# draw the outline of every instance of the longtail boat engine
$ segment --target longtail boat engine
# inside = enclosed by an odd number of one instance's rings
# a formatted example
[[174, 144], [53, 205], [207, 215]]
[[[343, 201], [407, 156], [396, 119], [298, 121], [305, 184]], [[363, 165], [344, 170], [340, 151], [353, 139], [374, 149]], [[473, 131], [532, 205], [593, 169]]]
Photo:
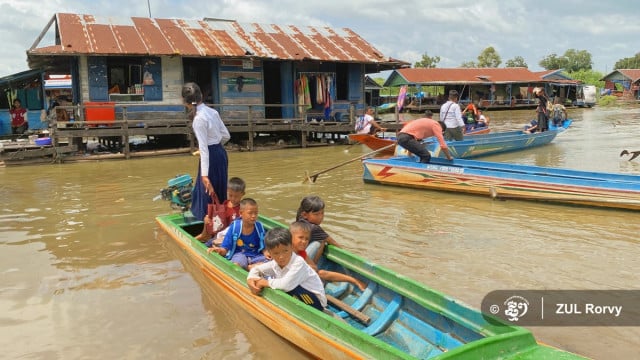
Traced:
[[181, 210], [183, 212], [189, 209], [191, 202], [191, 194], [193, 187], [193, 182], [191, 176], [187, 174], [182, 174], [168, 180], [168, 186], [161, 190], [161, 196], [163, 200], [169, 201], [172, 208]]

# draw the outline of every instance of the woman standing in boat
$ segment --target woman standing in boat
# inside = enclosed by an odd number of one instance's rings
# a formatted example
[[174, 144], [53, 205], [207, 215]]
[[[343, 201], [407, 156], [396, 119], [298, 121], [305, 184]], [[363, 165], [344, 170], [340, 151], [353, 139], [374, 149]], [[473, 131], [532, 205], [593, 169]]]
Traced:
[[538, 100], [538, 107], [536, 108], [538, 123], [538, 129], [541, 133], [548, 130], [548, 110], [547, 108], [549, 99], [548, 99], [543, 88], [534, 88], [533, 94]]
[[198, 142], [200, 158], [198, 173], [192, 194], [191, 213], [199, 220], [204, 219], [207, 212], [207, 205], [211, 203], [214, 192], [221, 203], [225, 202], [227, 195], [228, 157], [223, 145], [230, 139], [230, 134], [221, 119], [217, 111], [203, 104], [203, 97], [200, 87], [196, 84], [191, 82], [183, 85], [182, 96], [192, 121], [193, 130]]

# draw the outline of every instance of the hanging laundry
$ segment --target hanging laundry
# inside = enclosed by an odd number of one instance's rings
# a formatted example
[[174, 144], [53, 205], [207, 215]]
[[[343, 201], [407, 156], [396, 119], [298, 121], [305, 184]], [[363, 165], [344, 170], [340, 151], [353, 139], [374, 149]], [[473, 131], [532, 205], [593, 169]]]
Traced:
[[316, 103], [319, 104], [323, 104], [325, 100], [324, 99], [325, 92], [324, 85], [324, 80], [322, 75], [319, 75], [315, 77], [316, 83]]
[[304, 111], [304, 105], [305, 101], [304, 90], [304, 74], [301, 78], [295, 81], [295, 88], [297, 97], [298, 109], [299, 113], [305, 112]]
[[308, 78], [304, 75], [303, 74], [304, 84], [304, 104], [306, 105], [306, 109], [311, 109], [312, 107], [311, 103], [311, 99], [309, 87]]
[[407, 85], [404, 85], [400, 88], [397, 100], [397, 105], [398, 111], [399, 113], [402, 109], [404, 105], [406, 95], [407, 91]]
[[328, 75], [325, 78], [326, 83], [325, 84], [325, 100], [324, 105], [325, 109], [331, 109], [333, 96], [334, 91], [333, 90], [333, 84], [332, 77]]

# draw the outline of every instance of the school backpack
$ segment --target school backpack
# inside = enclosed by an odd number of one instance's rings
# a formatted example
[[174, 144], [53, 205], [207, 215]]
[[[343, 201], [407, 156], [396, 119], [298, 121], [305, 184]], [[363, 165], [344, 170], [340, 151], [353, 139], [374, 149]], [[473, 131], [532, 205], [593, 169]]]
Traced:
[[[242, 231], [242, 219], [240, 218], [232, 222], [228, 231], [231, 231], [233, 240], [232, 243], [232, 251], [228, 251], [226, 258], [230, 260], [234, 252], [235, 254], [235, 249], [237, 242], [241, 235]], [[266, 231], [265, 230], [262, 223], [256, 220], [255, 227], [258, 234], [259, 240], [262, 248], [264, 248], [264, 239]]]

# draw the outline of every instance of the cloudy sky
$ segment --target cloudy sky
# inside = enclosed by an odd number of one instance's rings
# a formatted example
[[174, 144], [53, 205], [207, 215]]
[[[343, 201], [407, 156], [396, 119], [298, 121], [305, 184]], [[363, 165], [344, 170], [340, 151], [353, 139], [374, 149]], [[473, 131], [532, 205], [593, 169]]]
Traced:
[[415, 63], [424, 53], [442, 58], [437, 67], [456, 67], [467, 61], [475, 61], [482, 50], [492, 45], [501, 57], [503, 66], [506, 61], [521, 55], [532, 71], [542, 70], [538, 64], [541, 59], [553, 53], [561, 55], [568, 49], [585, 50], [592, 54], [593, 68], [603, 73], [611, 72], [616, 61], [640, 52], [640, 21], [636, 18], [640, 12], [640, 4], [635, 0], [602, 1], [564, 0], [511, 1], [489, 0], [390, 1], [386, 0], [280, 0], [189, 0], [80, 0], [0, 0], [0, 25], [3, 41], [0, 47], [0, 77], [27, 70], [26, 53], [55, 13], [62, 12], [118, 17], [149, 16], [148, 2], [152, 17], [198, 19], [205, 17], [232, 19], [241, 22], [253, 22], [286, 25], [307, 25], [351, 28], [387, 56]]

